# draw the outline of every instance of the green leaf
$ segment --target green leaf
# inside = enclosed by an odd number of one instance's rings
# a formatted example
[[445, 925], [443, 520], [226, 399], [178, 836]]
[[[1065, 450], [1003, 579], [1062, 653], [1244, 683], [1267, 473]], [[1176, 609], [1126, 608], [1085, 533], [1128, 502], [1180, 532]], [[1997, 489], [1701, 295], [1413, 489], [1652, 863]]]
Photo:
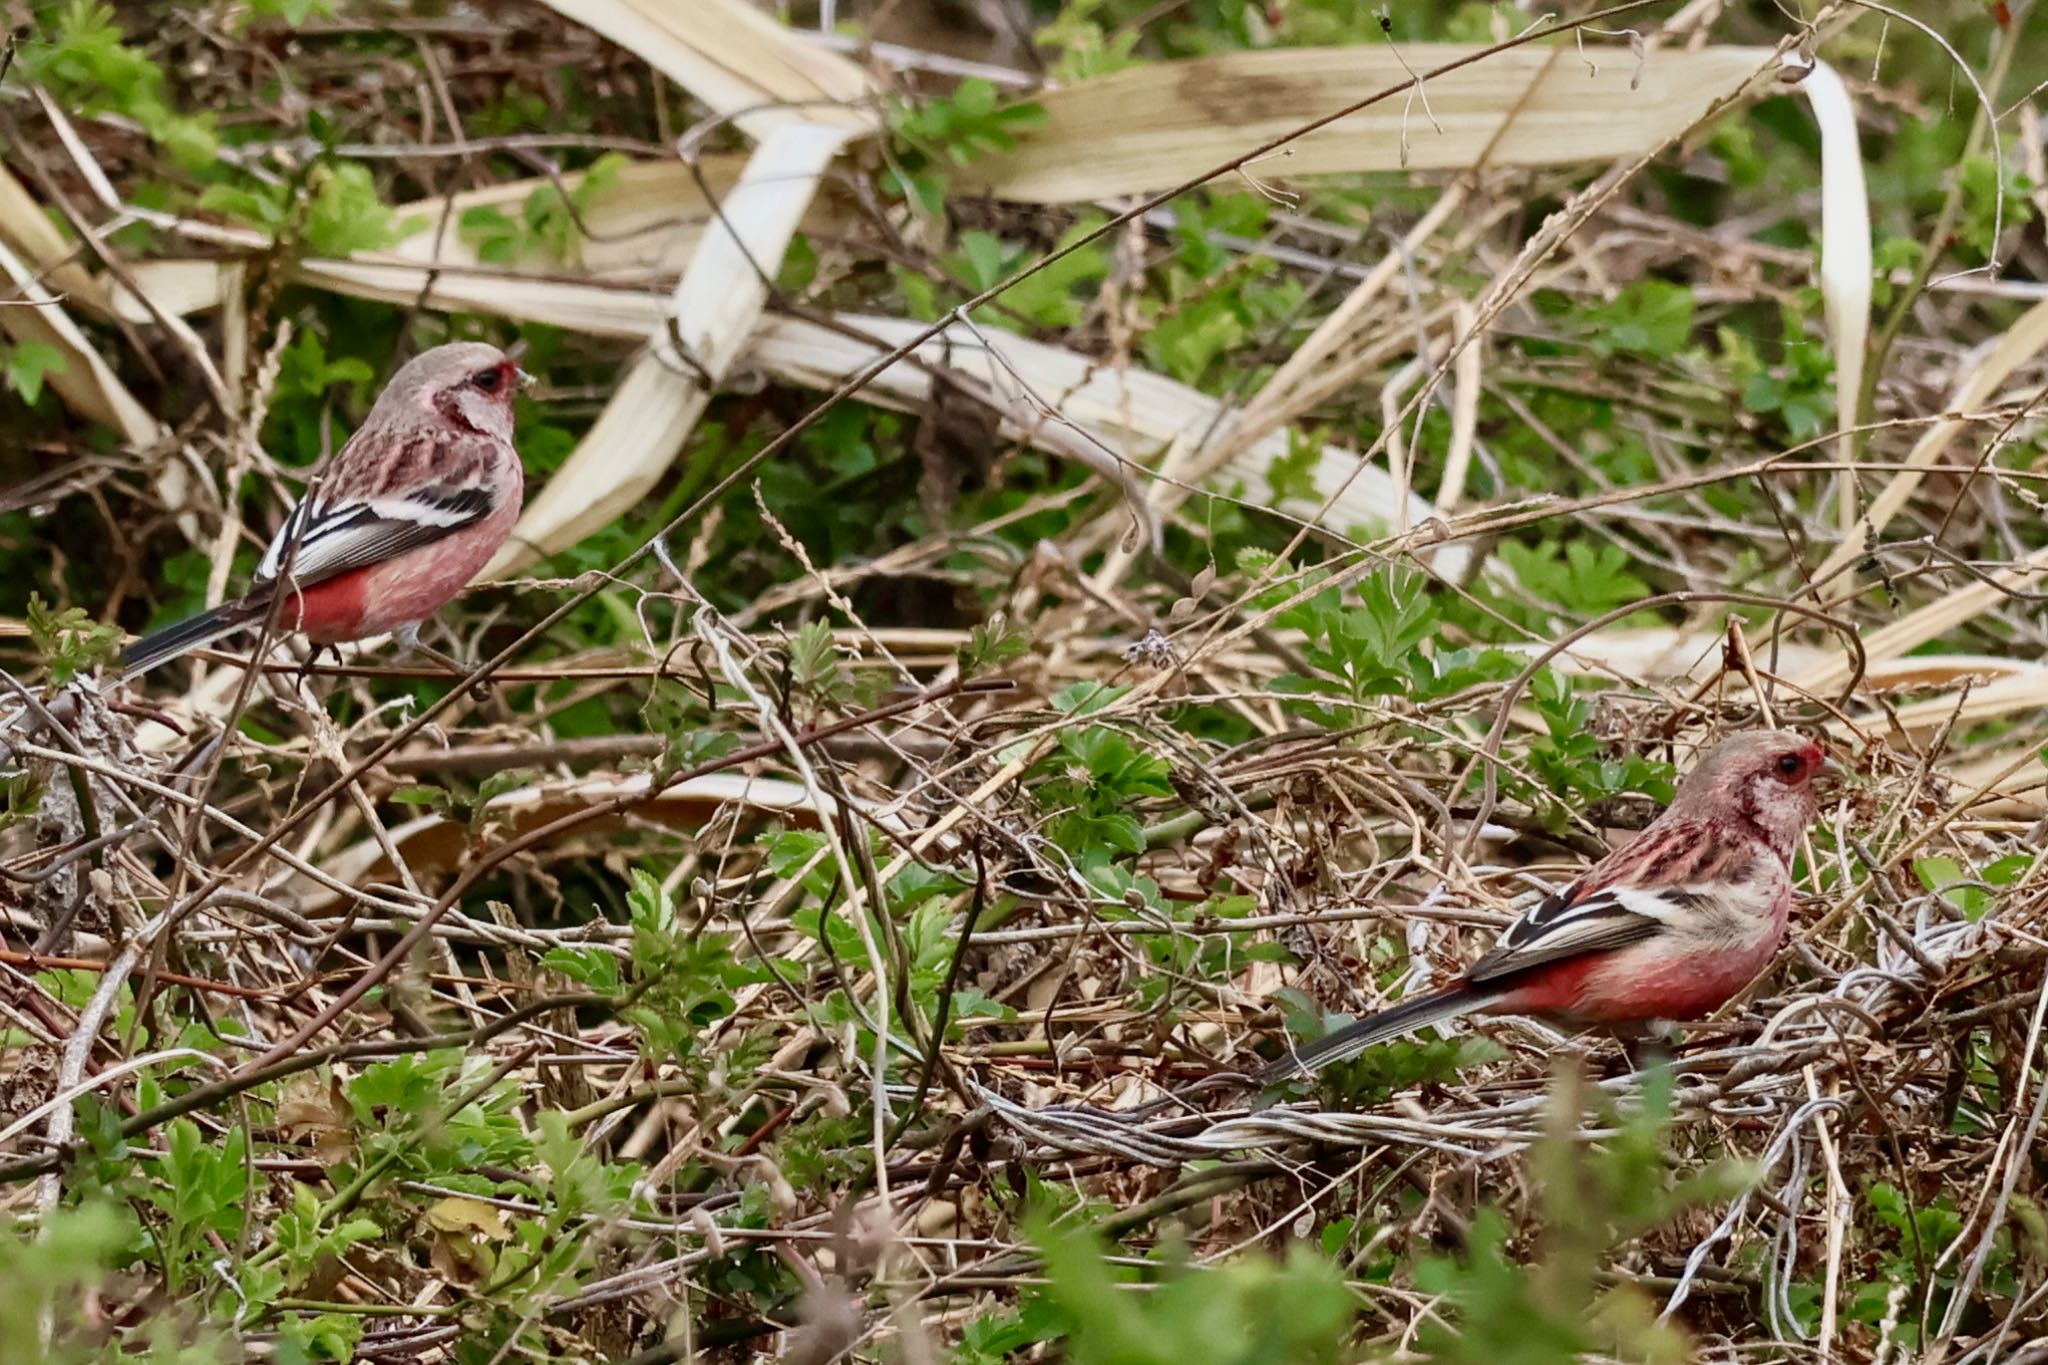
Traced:
[[313, 194], [307, 209], [304, 232], [306, 247], [319, 256], [345, 257], [361, 251], [375, 251], [392, 245], [422, 225], [418, 218], [395, 222], [392, 209], [381, 200], [367, 167], [355, 162], [335, 161], [315, 168], [310, 179]]
[[968, 643], [957, 652], [960, 673], [963, 679], [981, 676], [1027, 655], [1031, 648], [1031, 638], [1024, 632], [1012, 629], [1005, 617], [999, 614], [971, 629]]
[[1633, 353], [1659, 359], [1675, 356], [1688, 346], [1694, 323], [1694, 297], [1689, 287], [1649, 278], [1627, 286], [1613, 302], [1592, 311], [1590, 319], [1596, 329], [1590, 343], [1597, 354]]
[[1064, 687], [1050, 699], [1050, 705], [1060, 713], [1076, 717], [1094, 714], [1104, 709], [1129, 692], [1130, 687], [1111, 685], [1085, 680]]
[[118, 627], [93, 621], [82, 607], [54, 608], [45, 603], [38, 592], [31, 591], [25, 614], [25, 622], [32, 644], [50, 671], [52, 681], [60, 687], [114, 657], [120, 650], [123, 633]]
[[1995, 902], [1991, 894], [1980, 886], [1957, 884], [1979, 880], [1967, 873], [1955, 858], [1945, 855], [1918, 858], [1914, 864], [1915, 873], [1926, 890], [1939, 893], [1944, 902], [1971, 922], [1979, 921], [1992, 907]]
[[46, 375], [66, 373], [66, 357], [62, 351], [48, 344], [32, 340], [22, 340], [0, 352], [6, 384], [30, 405], [35, 404], [42, 394]]

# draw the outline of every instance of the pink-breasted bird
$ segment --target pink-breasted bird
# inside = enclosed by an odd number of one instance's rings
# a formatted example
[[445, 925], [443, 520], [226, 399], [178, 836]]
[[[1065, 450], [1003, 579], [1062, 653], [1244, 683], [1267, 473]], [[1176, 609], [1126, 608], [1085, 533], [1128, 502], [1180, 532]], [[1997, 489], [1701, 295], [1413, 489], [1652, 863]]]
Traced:
[[219, 606], [135, 641], [123, 654], [124, 672], [131, 677], [263, 620], [280, 597], [279, 628], [299, 630], [318, 645], [395, 632], [408, 647], [416, 642], [418, 626], [466, 586], [508, 537], [522, 506], [524, 474], [514, 446], [513, 395], [527, 378], [510, 357], [487, 343], [458, 342], [429, 349], [398, 369], [363, 423], [340, 449], [268, 546], [245, 593]]
[[1381, 1010], [1273, 1062], [1260, 1077], [1267, 1084], [1310, 1073], [1406, 1032], [1470, 1013], [1532, 1015], [1577, 1025], [1620, 1026], [1705, 1017], [1741, 990], [1775, 957], [1785, 934], [1793, 891], [1791, 859], [1819, 809], [1813, 780], [1828, 762], [1819, 744], [1797, 733], [1767, 730], [1734, 735], [1709, 751], [1682, 781], [1670, 806], [1652, 823], [1573, 882], [1531, 907], [1452, 985]]

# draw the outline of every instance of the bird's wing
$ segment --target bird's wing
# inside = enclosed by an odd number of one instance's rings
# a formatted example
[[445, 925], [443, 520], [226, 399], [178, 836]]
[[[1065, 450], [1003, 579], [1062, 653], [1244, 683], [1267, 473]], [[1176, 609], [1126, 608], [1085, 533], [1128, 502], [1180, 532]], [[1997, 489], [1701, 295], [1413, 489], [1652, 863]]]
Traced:
[[296, 538], [289, 575], [294, 584], [304, 587], [383, 561], [446, 536], [487, 516], [494, 502], [490, 491], [474, 484], [431, 483], [380, 497], [330, 498], [318, 493], [297, 505], [268, 547], [254, 574], [254, 589], [274, 584], [284, 567], [287, 551]]
[[1698, 909], [1699, 894], [1675, 886], [1650, 889], [1614, 884], [1585, 892], [1585, 878], [1549, 896], [1516, 920], [1491, 950], [1472, 965], [1465, 979], [1474, 986], [1494, 981], [1540, 965], [1593, 952], [1612, 950], [1650, 939]]

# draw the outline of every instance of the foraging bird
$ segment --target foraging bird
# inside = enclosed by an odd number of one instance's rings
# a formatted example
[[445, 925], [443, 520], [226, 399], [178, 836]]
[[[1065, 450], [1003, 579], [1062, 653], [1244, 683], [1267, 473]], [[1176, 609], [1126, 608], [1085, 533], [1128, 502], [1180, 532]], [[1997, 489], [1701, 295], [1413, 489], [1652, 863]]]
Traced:
[[1817, 742], [1789, 731], [1768, 730], [1734, 735], [1707, 753], [1681, 783], [1667, 811], [1573, 882], [1529, 909], [1453, 985], [1382, 1010], [1273, 1062], [1260, 1077], [1264, 1085], [1311, 1073], [1409, 1031], [1470, 1013], [1534, 1015], [1582, 1025], [1629, 1025], [1706, 1016], [1736, 994], [1774, 958], [1785, 934], [1792, 897], [1792, 857], [1818, 810], [1813, 780], [1828, 762]]
[[465, 342], [434, 347], [411, 360], [392, 377], [361, 427], [344, 444], [268, 546], [242, 596], [133, 642], [123, 654], [124, 673], [132, 677], [242, 628], [262, 623], [277, 602], [280, 628], [300, 630], [318, 645], [394, 632], [411, 648], [421, 623], [457, 594], [485, 565], [511, 532], [523, 502], [523, 471], [513, 444], [513, 396], [528, 376], [493, 345]]

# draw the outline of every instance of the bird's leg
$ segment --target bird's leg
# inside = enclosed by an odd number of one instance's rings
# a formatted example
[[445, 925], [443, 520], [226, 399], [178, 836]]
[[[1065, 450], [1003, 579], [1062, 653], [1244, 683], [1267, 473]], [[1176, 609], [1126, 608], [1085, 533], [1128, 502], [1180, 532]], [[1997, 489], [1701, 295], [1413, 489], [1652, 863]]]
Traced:
[[331, 652], [337, 665], [342, 662], [342, 657], [338, 648], [331, 643], [313, 642], [310, 651], [296, 673], [295, 685], [299, 691], [305, 691], [313, 671], [319, 664], [322, 655]]
[[1651, 1020], [1631, 1027], [1617, 1028], [1616, 1032], [1631, 1071], [1639, 1074], [1661, 1067], [1669, 1067], [1675, 1062], [1671, 1044], [1677, 1029], [1670, 1021]]
[[415, 654], [423, 655], [439, 664], [450, 673], [458, 677], [465, 677], [469, 670], [454, 658], [426, 644], [420, 638], [421, 622], [412, 622], [399, 627], [392, 632], [394, 640], [401, 646], [399, 658], [403, 660]]

